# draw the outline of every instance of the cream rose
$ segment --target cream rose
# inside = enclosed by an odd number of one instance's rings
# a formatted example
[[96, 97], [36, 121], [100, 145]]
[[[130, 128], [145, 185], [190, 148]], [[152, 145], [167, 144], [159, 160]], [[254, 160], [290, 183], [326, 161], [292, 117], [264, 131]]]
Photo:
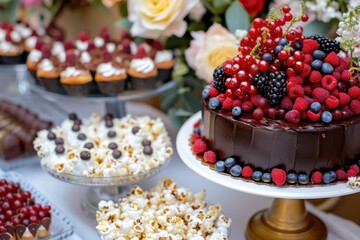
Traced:
[[153, 1], [145, 0], [128, 0], [128, 6], [129, 20], [133, 23], [131, 30], [132, 35], [147, 38], [157, 39], [161, 36], [169, 36], [174, 35], [178, 37], [183, 36], [188, 25], [184, 19], [190, 12], [199, 2], [199, 0], [151, 0]]
[[186, 60], [190, 67], [194, 69], [197, 77], [206, 81], [209, 82], [212, 80], [212, 74], [214, 69], [222, 64], [227, 60], [232, 59], [238, 53], [237, 48], [236, 40], [234, 35], [233, 35], [226, 29], [221, 25], [215, 22], [208, 30], [207, 32], [191, 32], [193, 39], [190, 43], [190, 47], [185, 51]]

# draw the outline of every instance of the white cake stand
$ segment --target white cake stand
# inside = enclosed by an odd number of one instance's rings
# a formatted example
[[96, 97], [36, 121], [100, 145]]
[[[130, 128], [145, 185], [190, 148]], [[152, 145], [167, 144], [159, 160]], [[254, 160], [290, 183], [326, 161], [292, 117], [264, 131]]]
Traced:
[[275, 198], [273, 204], [269, 209], [260, 211], [253, 216], [249, 221], [246, 234], [247, 239], [255, 240], [290, 239], [294, 240], [307, 239], [325, 240], [327, 235], [327, 231], [325, 226], [322, 221], [313, 215], [307, 212], [305, 208], [304, 199], [316, 199], [343, 196], [353, 194], [359, 192], [359, 190], [354, 190], [347, 187], [345, 183], [340, 183], [324, 186], [284, 187], [280, 187], [245, 181], [237, 178], [233, 178], [226, 174], [218, 173], [202, 163], [192, 152], [189, 140], [193, 130], [193, 126], [197, 121], [201, 119], [201, 113], [199, 112], [194, 115], [183, 125], [179, 131], [176, 142], [176, 146], [180, 157], [187, 166], [195, 172], [211, 181], [226, 187], [239, 191], [262, 196]]

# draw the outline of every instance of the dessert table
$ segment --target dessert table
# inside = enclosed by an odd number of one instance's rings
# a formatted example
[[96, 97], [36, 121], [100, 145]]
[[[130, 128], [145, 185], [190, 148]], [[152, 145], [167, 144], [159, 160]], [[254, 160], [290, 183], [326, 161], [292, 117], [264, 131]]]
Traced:
[[[154, 185], [157, 181], [166, 177], [172, 178], [180, 186], [189, 187], [192, 191], [197, 192], [206, 188], [206, 199], [212, 203], [220, 203], [223, 207], [224, 211], [232, 220], [231, 234], [230, 239], [243, 239], [248, 220], [254, 213], [264, 208], [269, 207], [272, 202], [271, 198], [263, 197], [249, 194], [229, 189], [205, 179], [188, 168], [179, 157], [175, 151], [170, 164], [156, 175], [139, 185], [145, 189], [147, 189]], [[75, 234], [69, 239], [73, 240], [82, 239], [91, 240], [99, 239], [96, 229], [96, 221], [85, 215], [81, 208], [81, 203], [87, 191], [86, 187], [73, 185], [57, 180], [41, 169], [40, 164], [32, 164], [14, 170], [19, 173], [41, 192], [67, 215], [72, 220], [75, 225]], [[32, 105], [37, 107], [39, 114], [51, 120], [56, 124], [62, 121], [69, 112], [75, 112], [82, 117], [88, 116], [94, 112], [104, 112], [104, 105], [100, 104], [79, 102], [80, 103], [63, 101], [57, 104], [48, 102], [40, 96], [33, 96], [32, 93], [25, 91], [25, 95], [19, 96], [10, 96], [1, 94], [1, 96]], [[352, 222], [342, 219], [334, 215], [321, 212], [314, 208], [308, 206], [311, 212], [320, 217], [328, 227], [330, 240], [353, 239], [360, 235], [360, 227]], [[144, 104], [130, 102], [125, 105], [129, 113], [135, 116], [146, 115], [153, 117], [161, 117], [165, 123], [171, 135], [174, 149], [175, 150], [176, 131], [172, 127], [166, 115], [160, 111]], [[44, 110], [51, 109], [57, 113], [55, 114]], [[34, 99], [31, 101], [21, 101], [21, 99]]]

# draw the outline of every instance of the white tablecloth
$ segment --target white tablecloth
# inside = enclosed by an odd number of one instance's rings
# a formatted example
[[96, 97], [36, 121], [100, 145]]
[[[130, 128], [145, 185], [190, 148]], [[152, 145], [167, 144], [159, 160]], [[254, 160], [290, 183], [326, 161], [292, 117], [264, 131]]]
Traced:
[[[170, 164], [158, 174], [140, 185], [146, 189], [155, 184], [158, 180], [169, 176], [181, 186], [189, 187], [194, 191], [200, 191], [206, 188], [207, 194], [207, 199], [212, 203], [220, 203], [223, 207], [224, 211], [232, 220], [231, 240], [243, 239], [244, 233], [248, 219], [256, 212], [261, 209], [269, 207], [272, 201], [271, 198], [260, 197], [235, 191], [216, 184], [205, 179], [195, 173], [186, 167], [175, 153]], [[22, 174], [25, 178], [58, 206], [75, 224], [75, 235], [70, 239], [75, 240], [79, 239], [90, 240], [99, 239], [95, 229], [96, 221], [84, 215], [81, 209], [81, 202], [85, 195], [87, 187], [77, 186], [62, 182], [52, 177], [42, 170], [39, 165], [33, 165], [16, 170]], [[342, 239], [353, 240], [359, 239], [360, 233], [360, 229], [358, 225], [330, 214], [324, 213], [313, 209], [312, 211], [326, 222], [329, 229], [329, 240], [338, 240]], [[132, 104], [128, 106], [129, 112], [135, 115], [140, 115], [161, 116], [166, 122], [169, 130], [169, 123], [165, 115], [153, 108], [137, 104]], [[64, 109], [69, 109], [69, 111], [77, 111], [82, 116], [88, 116], [91, 112], [98, 111], [103, 112], [103, 106], [94, 104], [88, 105], [63, 103]], [[172, 129], [171, 132], [174, 146], [175, 144], [176, 132]], [[61, 121], [61, 119], [53, 119], [56, 120]]]

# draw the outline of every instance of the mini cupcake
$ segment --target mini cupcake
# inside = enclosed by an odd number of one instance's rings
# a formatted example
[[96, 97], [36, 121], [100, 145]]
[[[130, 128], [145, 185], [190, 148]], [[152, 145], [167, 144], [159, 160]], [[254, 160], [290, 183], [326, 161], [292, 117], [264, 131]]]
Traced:
[[97, 68], [96, 74], [95, 76], [95, 80], [100, 90], [100, 92], [106, 95], [115, 95], [121, 92], [125, 89], [125, 85], [127, 77], [125, 66], [118, 64], [115, 62], [111, 62], [112, 58], [110, 53], [107, 51], [105, 51], [103, 57], [104, 63], [100, 64]]
[[59, 80], [60, 78], [59, 72], [56, 67], [54, 63], [53, 59], [51, 59], [51, 49], [49, 45], [44, 45], [42, 48], [42, 59], [37, 66], [37, 70], [36, 75], [39, 82], [41, 86], [43, 86], [45, 90], [52, 92], [58, 93], [62, 93], [63, 89], [61, 85]]
[[171, 51], [167, 50], [161, 50], [156, 52], [155, 59], [154, 58], [156, 68], [158, 69], [158, 78], [159, 82], [164, 82], [169, 80], [171, 76], [172, 71], [175, 62], [173, 58], [173, 54]]
[[37, 68], [37, 66], [40, 61], [42, 57], [42, 53], [41, 51], [43, 44], [42, 40], [39, 38], [37, 41], [34, 49], [30, 51], [29, 55], [28, 55], [26, 63], [28, 70], [35, 80], [36, 83], [39, 84], [39, 82], [36, 76]]
[[153, 60], [147, 56], [146, 49], [145, 51], [144, 47], [139, 47], [138, 50], [130, 64], [130, 68], [128, 69], [128, 73], [130, 77], [133, 89], [138, 89], [136, 90], [145, 89], [150, 89], [155, 88], [158, 72], [156, 68], [155, 64]]
[[92, 76], [88, 70], [82, 69], [78, 66], [76, 66], [76, 56], [75, 52], [70, 50], [66, 52], [66, 58], [67, 68], [60, 73], [60, 81], [69, 96], [86, 96], [90, 93], [92, 85]]
[[5, 41], [1, 42], [0, 43], [0, 62], [4, 63], [5, 64], [16, 64], [21, 63], [21, 62], [23, 55], [24, 50], [21, 41], [22, 40], [20, 34], [15, 31], [11, 30], [6, 32]]

